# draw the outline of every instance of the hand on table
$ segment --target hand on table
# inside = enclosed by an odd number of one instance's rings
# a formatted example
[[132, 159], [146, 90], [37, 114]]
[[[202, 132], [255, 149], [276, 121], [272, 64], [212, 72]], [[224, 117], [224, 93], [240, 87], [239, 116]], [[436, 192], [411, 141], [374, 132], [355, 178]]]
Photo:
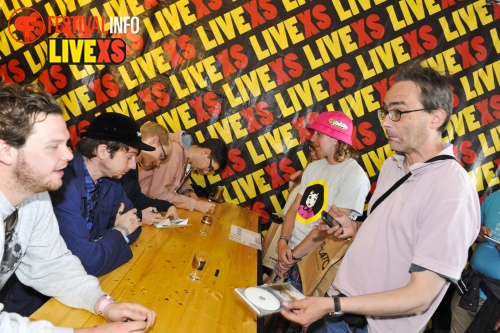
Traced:
[[165, 217], [170, 219], [171, 220], [175, 220], [179, 218], [178, 213], [176, 208], [177, 207], [173, 205], [169, 207], [165, 215]]
[[137, 332], [146, 332], [153, 324], [155, 320], [156, 314], [155, 312], [139, 304], [133, 303], [123, 303], [115, 302], [106, 306], [103, 312], [103, 317], [110, 322], [110, 323], [91, 328], [75, 329], [74, 333], [114, 333]]
[[162, 221], [163, 220], [163, 216], [159, 213], [155, 207], [149, 207], [143, 210], [142, 211], [142, 223], [148, 225], [153, 225], [154, 223], [158, 223]]
[[201, 212], [206, 214], [207, 213], [212, 212], [216, 209], [215, 208], [216, 203], [203, 200], [198, 200], [195, 205], [194, 209]]

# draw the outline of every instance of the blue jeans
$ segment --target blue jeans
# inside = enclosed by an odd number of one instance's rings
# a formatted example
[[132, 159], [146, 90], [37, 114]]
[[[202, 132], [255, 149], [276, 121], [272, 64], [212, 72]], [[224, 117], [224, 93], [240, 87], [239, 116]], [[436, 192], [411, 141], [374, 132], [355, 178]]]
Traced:
[[325, 316], [319, 320], [309, 326], [306, 333], [364, 333], [368, 333], [368, 326], [361, 328], [356, 328], [348, 324], [342, 320], [338, 321], [334, 318], [329, 316]]

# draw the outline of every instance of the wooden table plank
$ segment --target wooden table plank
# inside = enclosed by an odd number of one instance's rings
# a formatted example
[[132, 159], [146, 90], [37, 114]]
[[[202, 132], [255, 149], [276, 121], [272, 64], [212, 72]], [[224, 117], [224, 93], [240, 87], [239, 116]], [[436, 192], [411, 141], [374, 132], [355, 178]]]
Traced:
[[[257, 332], [257, 323], [254, 313], [235, 295], [234, 288], [239, 287], [254, 286], [258, 284], [258, 250], [230, 240], [229, 233], [232, 224], [254, 231], [259, 231], [258, 214], [229, 203], [217, 204], [213, 224], [207, 236], [202, 236], [197, 232], [203, 214], [179, 209], [179, 217], [188, 218], [191, 225], [186, 228], [168, 229], [159, 229], [149, 226], [144, 227], [138, 240], [132, 245], [133, 259], [112, 272], [100, 278], [102, 288], [118, 301], [140, 303], [157, 312], [156, 324], [148, 331], [157, 333], [172, 332]], [[73, 327], [92, 327], [106, 322], [101, 317], [93, 315], [83, 310], [76, 310], [67, 307], [52, 299], [32, 315], [32, 319], [46, 319], [58, 326]], [[188, 278], [195, 250], [205, 250], [210, 256], [202, 281], [193, 281]]]

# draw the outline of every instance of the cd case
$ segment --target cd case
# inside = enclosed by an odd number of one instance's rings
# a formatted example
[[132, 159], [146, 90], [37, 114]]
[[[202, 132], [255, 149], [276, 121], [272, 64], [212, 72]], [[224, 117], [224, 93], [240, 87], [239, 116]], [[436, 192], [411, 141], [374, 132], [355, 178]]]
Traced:
[[289, 283], [280, 283], [269, 285], [265, 284], [260, 286], [244, 288], [235, 288], [235, 292], [243, 299], [258, 316], [263, 316], [278, 312], [285, 309], [282, 305], [283, 301], [288, 301], [304, 299], [306, 297], [292, 285]]

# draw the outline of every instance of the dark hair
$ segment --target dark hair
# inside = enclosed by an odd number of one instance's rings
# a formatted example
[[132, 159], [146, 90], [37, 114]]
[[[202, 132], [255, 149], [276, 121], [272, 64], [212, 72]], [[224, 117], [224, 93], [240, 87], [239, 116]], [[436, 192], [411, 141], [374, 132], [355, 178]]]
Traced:
[[228, 156], [228, 150], [227, 146], [223, 140], [219, 139], [207, 139], [207, 140], [197, 145], [200, 147], [210, 149], [212, 158], [214, 161], [220, 165], [219, 170], [223, 170], [227, 166]]
[[101, 140], [88, 138], [84, 138], [79, 142], [76, 147], [79, 152], [85, 157], [90, 159], [96, 156], [97, 147], [102, 144], [106, 145], [112, 159], [114, 157], [115, 153], [123, 148], [128, 152], [129, 146], [119, 142], [113, 141]]
[[446, 129], [453, 110], [453, 94], [451, 86], [451, 80], [450, 76], [442, 74], [430, 67], [423, 67], [420, 62], [416, 60], [404, 65], [398, 69], [395, 78], [395, 82], [406, 81], [413, 81], [420, 89], [420, 102], [422, 103], [423, 107], [430, 110], [430, 112], [439, 108], [445, 110], [447, 116], [442, 126], [438, 128], [439, 132], [443, 133]]
[[62, 115], [63, 109], [53, 96], [46, 92], [41, 84], [31, 84], [21, 85], [13, 83], [6, 84], [0, 76], [0, 139], [16, 149], [21, 148], [26, 142], [28, 138], [32, 133], [34, 125], [37, 121], [37, 117], [41, 114], [47, 115], [52, 114]]

